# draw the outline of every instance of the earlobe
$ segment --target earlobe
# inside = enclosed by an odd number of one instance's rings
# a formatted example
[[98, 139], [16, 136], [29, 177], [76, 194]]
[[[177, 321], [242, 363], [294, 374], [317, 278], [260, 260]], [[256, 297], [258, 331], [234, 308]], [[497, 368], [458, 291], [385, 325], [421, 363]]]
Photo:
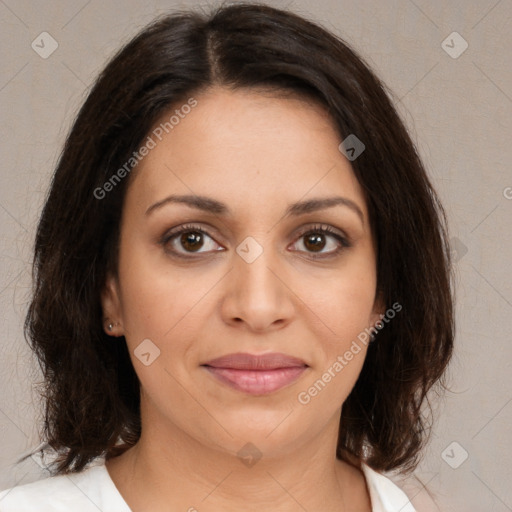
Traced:
[[104, 286], [101, 293], [101, 303], [103, 314], [103, 328], [106, 333], [111, 336], [120, 336], [123, 334], [122, 323], [122, 315], [119, 291], [117, 280], [114, 276], [108, 275]]

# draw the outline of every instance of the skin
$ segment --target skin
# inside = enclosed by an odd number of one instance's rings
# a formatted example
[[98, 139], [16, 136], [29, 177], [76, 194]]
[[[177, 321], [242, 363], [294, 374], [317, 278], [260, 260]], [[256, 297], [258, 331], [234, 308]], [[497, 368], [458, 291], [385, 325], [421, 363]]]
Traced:
[[[287, 511], [310, 510], [366, 512], [372, 510], [362, 470], [334, 457], [341, 409], [361, 370], [366, 352], [366, 346], [305, 406], [296, 397], [318, 380], [364, 329], [376, 324], [384, 310], [376, 295], [376, 254], [363, 193], [349, 162], [338, 149], [341, 139], [325, 111], [318, 104], [246, 90], [232, 91], [218, 87], [196, 96], [198, 104], [139, 164], [128, 189], [122, 214], [118, 276], [109, 276], [102, 297], [104, 316], [118, 325], [108, 334], [125, 337], [141, 386], [142, 436], [137, 444], [122, 455], [107, 462], [107, 470], [126, 502], [135, 511]], [[268, 395], [251, 396], [221, 383], [201, 367], [203, 362], [234, 352], [264, 353], [281, 352], [304, 360], [309, 367], [296, 382]], [[180, 203], [168, 203], [147, 213], [147, 209], [172, 194], [198, 194], [226, 203], [233, 215], [210, 214]], [[357, 205], [363, 218], [343, 204], [294, 217], [284, 217], [286, 206], [297, 201], [341, 195]], [[180, 235], [165, 244], [158, 243], [172, 228], [191, 223], [206, 231], [202, 245], [180, 244]], [[345, 247], [329, 233], [321, 238], [320, 259], [305, 233], [316, 224], [327, 225], [350, 240], [351, 247]], [[235, 250], [249, 235], [263, 248], [262, 254], [249, 264]], [[147, 338], [160, 350], [160, 355], [146, 367], [133, 352]], [[251, 468], [242, 463], [236, 453], [250, 441], [263, 455]], [[173, 249], [186, 257], [173, 256]]]

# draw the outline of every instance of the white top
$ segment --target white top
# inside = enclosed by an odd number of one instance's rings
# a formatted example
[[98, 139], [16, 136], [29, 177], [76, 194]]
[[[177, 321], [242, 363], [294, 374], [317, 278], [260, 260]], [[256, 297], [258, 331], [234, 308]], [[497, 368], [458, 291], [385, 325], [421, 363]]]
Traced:
[[[99, 457], [87, 465], [85, 469], [77, 473], [47, 477], [40, 480], [5, 490], [0, 493], [0, 512], [70, 512], [99, 512], [132, 512], [117, 489], [106, 468], [104, 457]], [[387, 477], [362, 464], [362, 469], [365, 476], [370, 495], [373, 512], [416, 512], [405, 493]]]

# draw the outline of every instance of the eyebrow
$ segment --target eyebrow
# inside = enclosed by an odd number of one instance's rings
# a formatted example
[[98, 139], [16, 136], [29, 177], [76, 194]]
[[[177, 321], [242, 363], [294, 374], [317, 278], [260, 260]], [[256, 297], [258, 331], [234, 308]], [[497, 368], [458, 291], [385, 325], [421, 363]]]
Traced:
[[[219, 215], [232, 215], [232, 213], [226, 204], [211, 198], [205, 196], [191, 195], [171, 195], [151, 205], [144, 214], [149, 215], [155, 211], [169, 204], [184, 204], [192, 208]], [[337, 206], [344, 206], [349, 208], [359, 216], [364, 225], [364, 215], [360, 207], [353, 201], [347, 198], [339, 196], [334, 197], [316, 198], [297, 202], [289, 205], [286, 210], [284, 217], [294, 216], [298, 216]]]

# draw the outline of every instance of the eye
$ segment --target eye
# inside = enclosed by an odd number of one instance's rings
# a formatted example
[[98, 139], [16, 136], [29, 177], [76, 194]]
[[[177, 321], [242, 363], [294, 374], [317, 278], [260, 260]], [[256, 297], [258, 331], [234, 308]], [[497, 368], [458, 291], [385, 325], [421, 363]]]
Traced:
[[[306, 231], [301, 232], [299, 240], [295, 243], [305, 247], [305, 251], [314, 259], [318, 259], [336, 256], [344, 249], [351, 246], [346, 237], [328, 225], [316, 225], [311, 227]], [[332, 249], [322, 252], [325, 248], [329, 249], [329, 245]], [[331, 243], [329, 243], [329, 238], [331, 239]]]
[[[221, 250], [224, 248], [216, 249], [214, 248], [216, 244], [213, 239], [205, 230], [198, 226], [194, 225], [183, 225], [165, 234], [160, 243], [165, 247], [166, 251], [171, 253], [179, 257], [184, 257], [188, 254], [201, 253]], [[204, 248], [207, 250], [200, 250]]]
[[[190, 258], [195, 253], [199, 254], [203, 253], [221, 251], [225, 249], [218, 245], [208, 233], [202, 227], [195, 225], [189, 224], [181, 226], [166, 233], [160, 241], [167, 252], [178, 257]], [[306, 249], [298, 249], [299, 251], [308, 253], [309, 257], [316, 259], [326, 258], [335, 256], [344, 249], [351, 246], [346, 237], [328, 225], [315, 225], [303, 231], [299, 234], [299, 239], [295, 244], [301, 245]], [[330, 246], [332, 250], [328, 250]]]

